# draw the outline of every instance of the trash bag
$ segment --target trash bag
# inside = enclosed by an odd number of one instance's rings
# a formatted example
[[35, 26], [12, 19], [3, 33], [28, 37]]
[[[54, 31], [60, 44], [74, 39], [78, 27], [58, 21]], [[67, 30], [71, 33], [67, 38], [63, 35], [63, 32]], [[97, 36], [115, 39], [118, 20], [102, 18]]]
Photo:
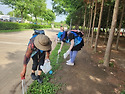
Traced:
[[45, 74], [47, 74], [52, 68], [52, 66], [50, 64], [50, 60], [45, 60], [43, 67], [42, 64], [40, 67]]

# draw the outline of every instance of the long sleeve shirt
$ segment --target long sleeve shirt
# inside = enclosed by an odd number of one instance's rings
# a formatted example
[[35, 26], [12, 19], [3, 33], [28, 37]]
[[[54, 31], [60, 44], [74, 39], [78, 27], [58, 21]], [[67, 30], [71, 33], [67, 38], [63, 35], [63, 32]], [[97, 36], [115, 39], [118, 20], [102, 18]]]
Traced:
[[34, 44], [34, 39], [36, 38], [31, 38], [26, 51], [24, 58], [24, 62], [22, 62], [26, 65], [27, 65], [30, 59], [32, 53], [35, 47]]

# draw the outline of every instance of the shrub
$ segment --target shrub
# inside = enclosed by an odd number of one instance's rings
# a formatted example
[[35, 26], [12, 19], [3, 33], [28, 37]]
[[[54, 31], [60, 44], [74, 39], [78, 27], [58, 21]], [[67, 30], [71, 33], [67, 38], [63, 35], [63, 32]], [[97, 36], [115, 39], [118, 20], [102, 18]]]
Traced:
[[0, 30], [8, 30], [21, 29], [33, 29], [37, 28], [35, 29], [42, 28], [51, 28], [51, 25], [40, 25], [34, 24], [24, 23], [20, 23], [6, 22], [0, 22]]

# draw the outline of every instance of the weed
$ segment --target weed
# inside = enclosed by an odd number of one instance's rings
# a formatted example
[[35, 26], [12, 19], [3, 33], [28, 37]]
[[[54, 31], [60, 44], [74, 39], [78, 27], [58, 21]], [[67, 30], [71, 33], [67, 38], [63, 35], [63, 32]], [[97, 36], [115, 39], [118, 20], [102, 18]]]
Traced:
[[119, 94], [125, 94], [125, 90], [121, 91], [121, 93]]
[[113, 62], [109, 62], [109, 67], [114, 67], [114, 63]]
[[52, 52], [50, 56], [50, 59], [52, 67], [53, 74], [51, 76], [48, 72], [48, 74], [44, 74], [44, 73], [40, 76], [43, 78], [43, 82], [44, 83], [40, 84], [36, 81], [33, 82], [29, 87], [27, 91], [27, 94], [56, 94], [59, 89], [61, 89], [62, 85], [62, 83], [60, 84], [54, 84], [50, 82], [49, 83], [50, 79], [51, 79], [55, 78], [53, 77], [56, 72], [59, 68], [60, 67], [60, 63], [64, 61], [63, 56], [63, 54], [67, 51], [68, 47], [68, 46], [69, 45], [65, 44], [60, 54], [59, 59], [59, 63], [56, 63], [58, 50], [60, 46], [60, 44], [57, 44], [55, 48]]
[[101, 60], [100, 59], [99, 64], [103, 64], [104, 62], [105, 61]]

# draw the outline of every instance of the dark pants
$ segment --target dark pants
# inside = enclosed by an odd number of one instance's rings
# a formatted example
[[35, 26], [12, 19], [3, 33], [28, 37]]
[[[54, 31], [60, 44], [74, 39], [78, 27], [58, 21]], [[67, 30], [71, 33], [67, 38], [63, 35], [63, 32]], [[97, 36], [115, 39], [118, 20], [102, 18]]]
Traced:
[[37, 70], [37, 67], [39, 67], [38, 70], [41, 70], [42, 72], [42, 69], [40, 69], [40, 66], [44, 64], [45, 56], [45, 52], [41, 53], [39, 52], [33, 56], [32, 59], [33, 61], [32, 70], [36, 71]]

